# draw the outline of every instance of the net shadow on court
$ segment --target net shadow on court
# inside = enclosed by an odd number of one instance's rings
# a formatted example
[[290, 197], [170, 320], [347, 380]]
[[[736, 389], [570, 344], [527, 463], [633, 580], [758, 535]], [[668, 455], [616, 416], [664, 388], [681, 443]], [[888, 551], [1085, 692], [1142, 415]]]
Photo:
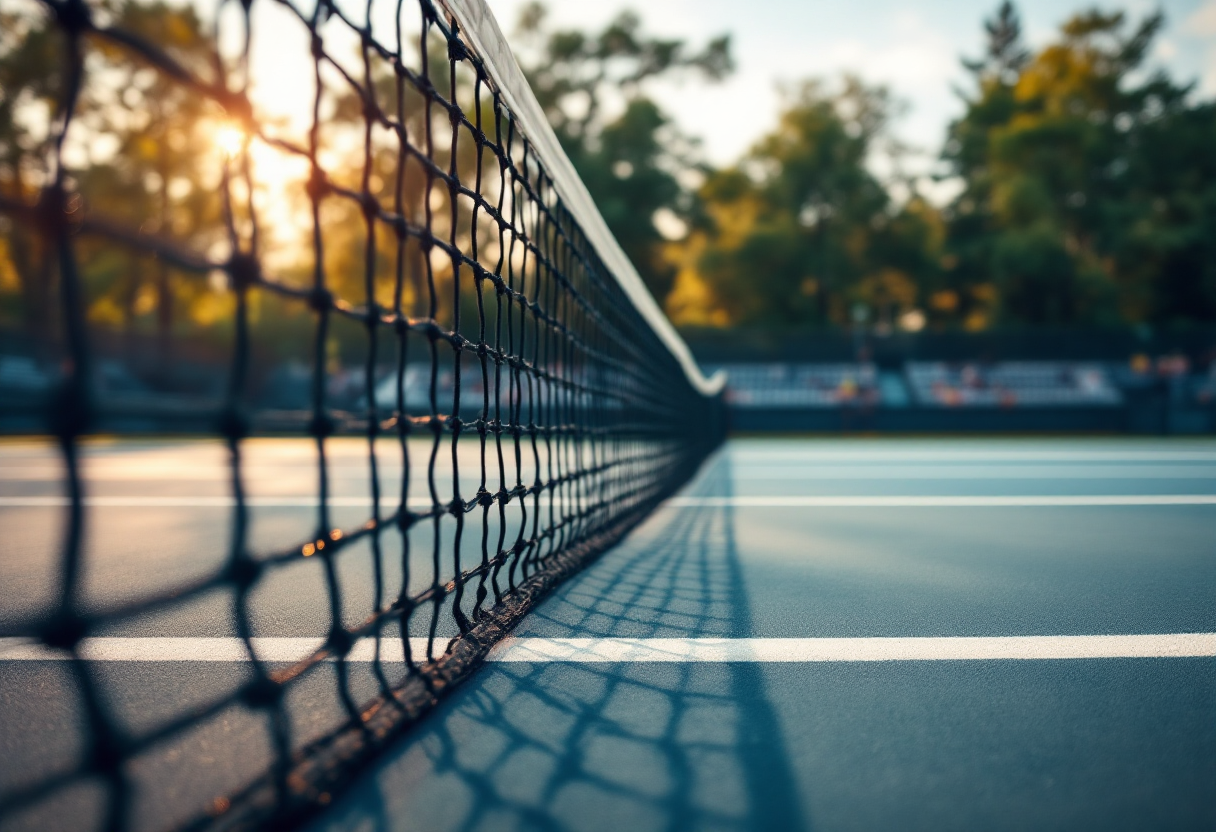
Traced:
[[[49, 753], [0, 792], [0, 824], [41, 812], [80, 813], [107, 830], [197, 826], [252, 829], [291, 826], [326, 804], [372, 756], [479, 666], [487, 651], [552, 588], [615, 544], [688, 480], [725, 434], [720, 382], [706, 379], [616, 242], [563, 151], [483, 2], [369, 3], [261, 4], [279, 13], [275, 36], [293, 35], [312, 69], [308, 128], [291, 134], [259, 117], [251, 100], [252, 3], [218, 3], [192, 51], [156, 34], [137, 3], [114, 11], [88, 0], [43, 0], [23, 16], [17, 37], [44, 38], [56, 61], [42, 131], [45, 174], [28, 194], [0, 197], [0, 230], [36, 237], [55, 310], [38, 335], [53, 367], [39, 396], [0, 405], [0, 422], [49, 437], [59, 450], [64, 511], [49, 604], [11, 630], [63, 660], [51, 689], [76, 715], [60, 728], [69, 764]], [[82, 445], [100, 431], [212, 434], [228, 451], [229, 534], [211, 554], [214, 567], [160, 592], [97, 609], [85, 595], [96, 529]], [[221, 296], [225, 363], [207, 401], [110, 388], [94, 311], [100, 269], [113, 257], [122, 270], [153, 269], [161, 286]], [[89, 639], [150, 616], [177, 613], [219, 597], [246, 658], [230, 683], [183, 693], [167, 682], [147, 709], [123, 693], [133, 677], [88, 659]], [[148, 177], [136, 158], [116, 157], [162, 191], [155, 218], [104, 208], [107, 184], [72, 149], [103, 144], [109, 116], [183, 130], [209, 122], [236, 139], [208, 175], [201, 159], [181, 177], [210, 207], [172, 217], [167, 176]], [[315, 447], [315, 513], [268, 552], [255, 551], [245, 471], [249, 436], [268, 432], [307, 438]], [[258, 651], [254, 606], [268, 575], [295, 570], [304, 558], [321, 566], [318, 604], [326, 623], [323, 643], [285, 668]], [[303, 400], [288, 412], [271, 411], [259, 397], [258, 347], [276, 339], [270, 319], [290, 313], [305, 323], [295, 359], [306, 365]], [[253, 147], [275, 155], [300, 172], [284, 204], [300, 209], [303, 233], [291, 242], [307, 259], [287, 267], [275, 257]], [[339, 521], [326, 463], [334, 435], [365, 437], [369, 511], [347, 525]], [[225, 763], [192, 743], [215, 725], [232, 735], [222, 752], [263, 773], [200, 805], [200, 769]], [[399, 469], [428, 485], [421, 496], [389, 492], [378, 473], [377, 439], [395, 440]], [[347, 608], [342, 564], [364, 553], [372, 561], [359, 610]], [[357, 345], [360, 360], [341, 396], [330, 351], [339, 339]], [[386, 641], [399, 651], [405, 678], [390, 678], [380, 652]], [[151, 78], [146, 98], [120, 87], [127, 69]], [[358, 667], [351, 652], [371, 641], [377, 660]], [[400, 541], [396, 574], [382, 567], [392, 539]], [[427, 642], [417, 650], [409, 637], [421, 616]], [[310, 725], [316, 714], [334, 715], [339, 727]], [[243, 745], [250, 731], [261, 734], [257, 753]], [[326, 256], [337, 250], [361, 252], [354, 260]], [[417, 437], [430, 447], [411, 456]], [[428, 545], [411, 546], [421, 528]]]
[[[779, 728], [756, 663], [581, 664], [491, 663], [473, 684], [426, 720], [406, 744], [388, 754], [314, 829], [404, 829], [408, 820], [429, 829], [470, 831], [487, 828], [563, 829], [809, 829], [801, 809], [804, 793], [795, 787]], [[560, 638], [736, 638], [750, 633], [749, 603], [736, 548], [733, 507], [725, 506], [661, 512], [638, 531], [633, 539], [572, 580], [524, 623], [521, 634]], [[725, 497], [732, 494], [730, 461], [722, 454], [699, 479], [691, 495]]]

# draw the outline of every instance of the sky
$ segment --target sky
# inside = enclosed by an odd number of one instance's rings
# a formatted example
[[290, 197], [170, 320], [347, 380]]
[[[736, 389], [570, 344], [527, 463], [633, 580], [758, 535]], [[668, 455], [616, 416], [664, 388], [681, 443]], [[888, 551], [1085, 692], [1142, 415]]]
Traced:
[[[640, 12], [646, 30], [665, 36], [686, 38], [696, 45], [722, 33], [731, 33], [737, 71], [727, 82], [715, 86], [693, 81], [656, 87], [654, 94], [686, 132], [702, 138], [707, 159], [716, 164], [730, 164], [775, 123], [780, 104], [778, 83], [855, 72], [868, 82], [886, 84], [906, 105], [906, 112], [895, 123], [896, 134], [921, 152], [907, 167], [927, 173], [941, 145], [950, 120], [961, 114], [962, 104], [952, 88], [968, 83], [959, 57], [979, 57], [984, 46], [983, 20], [993, 14], [999, 1], [949, 0], [864, 0], [844, 3], [833, 0], [768, 0], [761, 3], [738, 0], [601, 0], [547, 0], [553, 25], [594, 30], [626, 8]], [[1167, 16], [1150, 62], [1165, 67], [1176, 80], [1196, 80], [1198, 96], [1216, 97], [1216, 0], [1129, 0], [1123, 4], [1097, 3], [1104, 10], [1121, 8], [1137, 20], [1160, 6]], [[1071, 0], [1023, 0], [1017, 3], [1027, 41], [1033, 49], [1048, 44], [1064, 19], [1096, 3]], [[524, 0], [487, 0], [509, 39]]]

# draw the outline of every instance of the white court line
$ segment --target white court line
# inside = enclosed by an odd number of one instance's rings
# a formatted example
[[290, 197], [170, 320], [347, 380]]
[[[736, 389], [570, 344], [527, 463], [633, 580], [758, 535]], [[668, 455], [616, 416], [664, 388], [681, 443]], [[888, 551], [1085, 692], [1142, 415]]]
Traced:
[[[979, 465], [950, 464], [926, 465], [918, 463], [864, 464], [833, 461], [805, 461], [794, 465], [736, 463], [728, 476], [735, 480], [798, 480], [819, 481], [862, 480], [1026, 480], [1058, 479], [1075, 480], [1110, 479], [1129, 480], [1216, 479], [1216, 465], [1206, 464], [1165, 467], [1092, 465], [1085, 468], [1003, 464]], [[89, 482], [138, 483], [208, 483], [226, 485], [232, 475], [227, 471], [185, 472], [128, 470], [99, 472], [86, 470], [83, 477]], [[244, 471], [245, 482], [272, 485], [285, 479], [312, 481], [315, 467], [308, 471], [279, 471], [253, 474]], [[58, 483], [64, 474], [61, 470], [49, 475], [28, 471], [6, 472], [0, 469], [0, 483]], [[327, 471], [330, 482], [350, 480], [360, 483], [369, 481], [369, 470], [331, 471]], [[379, 468], [378, 475], [382, 488], [396, 487], [401, 479], [401, 469]], [[451, 471], [436, 471], [436, 477], [446, 484], [451, 482]]]
[[1188, 634], [997, 637], [823, 638], [659, 639], [593, 638], [578, 639], [508, 638], [491, 653], [491, 660], [502, 662], [549, 661], [574, 662], [845, 662], [1038, 659], [1141, 658], [1216, 656], [1216, 633]]
[[[196, 508], [227, 508], [236, 506], [236, 500], [230, 496], [166, 496], [147, 495], [143, 496], [91, 496], [84, 498], [85, 505], [93, 507], [127, 508], [171, 508], [175, 507]], [[247, 506], [260, 508], [273, 507], [296, 508], [316, 508], [320, 502], [316, 496], [286, 496], [248, 497], [244, 500]], [[2, 496], [0, 500], [0, 507], [63, 507], [70, 505], [70, 499], [60, 496]], [[371, 501], [370, 497], [351, 497], [333, 496], [326, 501], [332, 507], [367, 507]], [[410, 498], [407, 503], [410, 508], [430, 508], [434, 503], [428, 498]], [[399, 497], [381, 497], [381, 507], [396, 507], [399, 503]]]
[[[873, 464], [890, 465], [911, 464], [980, 466], [990, 464], [1013, 467], [1059, 462], [1073, 462], [1106, 464], [1181, 463], [1196, 467], [1216, 464], [1216, 452], [1192, 451], [1093, 451], [1036, 452], [1032, 451], [974, 451], [943, 449], [933, 451], [891, 450], [856, 451], [840, 450], [772, 452], [732, 449], [723, 452], [740, 469], [752, 467], [788, 469], [817, 464]], [[143, 479], [194, 480], [224, 480], [230, 476], [227, 460], [200, 463], [141, 462], [119, 456], [102, 458], [86, 457], [82, 468], [89, 479], [124, 481]], [[247, 463], [241, 467], [245, 475], [254, 479], [311, 474], [317, 470], [317, 461], [310, 459]], [[0, 464], [0, 480], [57, 480], [63, 476], [63, 465], [37, 463], [20, 465]], [[331, 462], [325, 470], [333, 478], [362, 478], [368, 475], [368, 465]], [[394, 460], [381, 460], [378, 466], [382, 477], [401, 476], [402, 467]], [[449, 464], [441, 459], [437, 471], [447, 477], [451, 472]]]
[[914, 449], [884, 448], [869, 450], [810, 450], [794, 447], [785, 450], [739, 447], [728, 447], [726, 452], [735, 464], [744, 465], [758, 463], [804, 464], [814, 462], [868, 462], [891, 463], [914, 462], [940, 463], [963, 462], [1008, 462], [1017, 463], [1040, 462], [1172, 462], [1207, 463], [1216, 462], [1216, 453], [1210, 450], [1146, 451], [1121, 450], [1101, 451], [1047, 451], [1030, 448], [1002, 450], [943, 448], [918, 450]]
[[816, 464], [799, 466], [735, 466], [729, 475], [735, 480], [791, 480], [822, 481], [860, 480], [873, 481], [909, 480], [1056, 480], [1115, 479], [1122, 480], [1216, 479], [1216, 465], [1160, 467], [1130, 466], [1098, 466], [1059, 468], [1036, 466], [974, 466], [952, 465], [930, 466], [853, 466]]
[[[1034, 660], [1130, 658], [1216, 657], [1216, 633], [1176, 634], [982, 637], [792, 638], [507, 638], [490, 651], [489, 662], [639, 663], [773, 663], [996, 660]], [[200, 638], [100, 637], [83, 640], [80, 655], [91, 661], [133, 661], [244, 662], [249, 658], [242, 640], [234, 637]], [[315, 638], [254, 638], [254, 648], [265, 661], [288, 662], [307, 657], [324, 642]], [[54, 661], [67, 659], [69, 654], [40, 646], [22, 638], [0, 638], [0, 661]], [[401, 642], [386, 637], [381, 644], [381, 659], [392, 663], [404, 660]], [[350, 661], [369, 662], [374, 658], [374, 640], [364, 638], [349, 653]], [[426, 638], [410, 638], [411, 650], [417, 657], [425, 654]], [[443, 651], [447, 639], [436, 638], [436, 651]]]
[[[149, 465], [117, 459], [103, 464], [85, 462], [81, 468], [86, 479], [101, 481], [167, 480], [172, 481], [227, 481], [232, 474], [226, 463], [189, 467], [167, 464]], [[297, 464], [254, 465], [248, 464], [242, 466], [242, 474], [249, 479], [270, 479], [286, 476], [296, 477], [313, 474], [318, 470], [317, 462], [305, 462]], [[0, 481], [52, 480], [57, 481], [64, 476], [64, 466], [0, 466]], [[369, 476], [369, 466], [329, 465], [325, 471], [330, 478], [353, 478], [364, 479]], [[382, 477], [400, 476], [402, 469], [400, 465], [380, 464], [377, 469]]]
[[[235, 637], [96, 637], [84, 639], [80, 646], [81, 656], [91, 661], [171, 661], [246, 662], [250, 657], [243, 641]], [[277, 637], [259, 637], [251, 640], [261, 660], [276, 662], [293, 662], [309, 656], [323, 645], [326, 640], [318, 638]], [[0, 638], [0, 661], [54, 661], [68, 659], [70, 654], [39, 645], [26, 638]], [[356, 644], [349, 655], [351, 661], [370, 662], [375, 654], [374, 639], [364, 639]], [[385, 638], [381, 644], [384, 660], [399, 662], [403, 660], [403, 649], [399, 640]], [[411, 651], [417, 655], [426, 655], [427, 638], [411, 638]], [[446, 647], [447, 638], [435, 638], [436, 650], [440, 652]]]
[[1182, 494], [1178, 495], [1025, 495], [975, 496], [969, 495], [841, 496], [787, 495], [763, 496], [740, 495], [725, 497], [676, 496], [668, 500], [664, 505], [678, 508], [713, 507], [882, 508], [913, 507], [978, 507], [1169, 506], [1192, 505], [1216, 505], [1216, 494]]
[[[1178, 506], [1216, 505], [1216, 494], [1169, 494], [1165, 495], [1034, 495], [984, 496], [962, 495], [844, 496], [788, 495], [712, 497], [679, 496], [668, 499], [662, 506], [670, 508], [733, 507], [815, 508], [980, 507]], [[85, 506], [106, 508], [224, 508], [236, 506], [233, 498], [221, 496], [99, 496], [85, 498]], [[246, 505], [255, 508], [310, 508], [320, 505], [315, 496], [246, 497]], [[68, 498], [56, 496], [0, 497], [0, 507], [64, 507], [70, 504]], [[327, 503], [332, 507], [367, 507], [371, 499], [366, 497], [330, 497]], [[408, 502], [409, 508], [430, 508], [434, 505], [429, 498], [411, 498]], [[381, 507], [392, 508], [398, 506], [398, 497], [381, 498]], [[567, 501], [557, 500], [554, 505], [565, 505]]]

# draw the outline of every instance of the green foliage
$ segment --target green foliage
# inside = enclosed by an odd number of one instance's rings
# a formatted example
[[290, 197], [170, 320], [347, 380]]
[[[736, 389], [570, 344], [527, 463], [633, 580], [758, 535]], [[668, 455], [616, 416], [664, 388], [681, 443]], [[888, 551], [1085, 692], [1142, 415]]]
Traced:
[[663, 209], [686, 213], [686, 193], [673, 173], [664, 167], [666, 149], [661, 137], [669, 122], [654, 102], [647, 98], [638, 97], [629, 101], [624, 112], [615, 120], [605, 125], [594, 145], [575, 143], [570, 148], [572, 161], [597, 204], [606, 222], [656, 298], [663, 300], [671, 290], [676, 268], [666, 256], [667, 240], [656, 226], [655, 213]]
[[[199, 162], [212, 152], [217, 109], [100, 38], [86, 42], [90, 69], [65, 144], [65, 182], [80, 197], [83, 214], [138, 229], [143, 234], [189, 240], [202, 249], [223, 238], [219, 200], [213, 184], [202, 181]], [[0, 51], [0, 194], [29, 205], [56, 174], [50, 163], [54, 130], [51, 116], [63, 95], [66, 45], [61, 34], [39, 9], [4, 15]], [[146, 320], [163, 336], [202, 307], [195, 302], [214, 294], [204, 279], [179, 280], [164, 261], [83, 239], [78, 248], [90, 319], [132, 330]], [[210, 43], [194, 10], [153, 2], [119, 1], [100, 4], [116, 25], [154, 43], [182, 65], [204, 74], [212, 66]], [[24, 234], [9, 220], [4, 230], [10, 262], [20, 288], [20, 318], [34, 337], [46, 337], [53, 329], [54, 263], [37, 235]]]
[[[539, 3], [525, 7], [514, 44], [542, 107], [609, 226], [651, 290], [679, 324], [844, 327], [860, 304], [881, 327], [919, 321], [938, 328], [1007, 325], [1179, 324], [1216, 322], [1216, 106], [1144, 64], [1163, 22], [1159, 13], [1135, 23], [1121, 14], [1090, 10], [1066, 20], [1054, 41], [1034, 53], [1026, 47], [1015, 6], [1004, 1], [986, 24], [982, 56], [962, 62], [972, 76], [961, 117], [950, 126], [941, 158], [961, 192], [942, 210], [920, 197], [913, 184], [875, 175], [875, 155], [900, 156], [889, 125], [899, 106], [885, 90], [847, 76], [834, 85], [811, 81], [788, 87], [777, 123], [735, 165], [712, 171], [650, 95], [655, 80], [686, 76], [713, 83], [734, 70], [728, 37], [697, 45], [647, 34], [637, 14], [623, 13], [595, 33], [555, 29]], [[87, 38], [91, 68], [67, 145], [69, 187], [82, 196], [84, 212], [206, 252], [228, 248], [220, 181], [226, 158], [217, 145], [227, 117], [213, 105], [100, 38]], [[264, 217], [260, 245], [281, 278], [304, 286], [319, 267], [339, 295], [445, 321], [474, 321], [477, 298], [446, 258], [427, 255], [419, 241], [369, 231], [362, 211], [346, 200], [326, 200], [319, 211], [325, 246], [313, 253], [310, 221], [276, 242], [275, 233], [307, 209], [306, 166], [275, 171], [272, 148], [263, 184], [283, 209]], [[517, 268], [521, 253], [499, 245], [490, 219], [464, 199], [452, 205], [445, 185], [419, 159], [403, 158], [389, 131], [368, 128], [360, 94], [332, 91], [319, 151], [367, 145], [369, 151], [327, 162], [327, 175], [337, 186], [371, 193], [385, 209], [460, 245], [482, 224], [480, 257], [487, 268]], [[52, 176], [49, 125], [64, 86], [62, 37], [40, 5], [11, 3], [0, 10], [0, 198], [30, 204]], [[207, 328], [224, 319], [230, 297], [204, 276], [179, 273], [155, 258], [83, 238], [78, 244], [92, 321], [133, 332]], [[0, 215], [0, 321], [47, 333], [55, 319], [53, 260], [33, 236]], [[379, 56], [368, 70], [375, 97], [431, 155], [437, 169], [466, 177], [478, 164], [472, 130], [451, 124]], [[114, 23], [155, 43], [201, 77], [210, 78], [222, 63], [193, 7], [159, 0], [98, 0]], [[453, 76], [439, 40], [415, 46], [441, 94], [493, 132], [491, 97], [459, 64]], [[273, 304], [256, 304], [252, 314], [273, 317], [286, 341], [306, 337], [306, 327]], [[235, 236], [250, 240], [256, 198], [234, 189]], [[497, 169], [483, 157], [482, 193], [497, 198]]]
[[[35, 201], [39, 189], [51, 175], [48, 163], [50, 134], [22, 116], [30, 110], [47, 116], [53, 111], [62, 80], [58, 62], [60, 39], [45, 15], [38, 12], [24, 14], [10, 9], [0, 11], [0, 196], [19, 203]], [[45, 331], [51, 320], [52, 296], [49, 289], [47, 255], [36, 236], [19, 232], [12, 219], [0, 216], [1, 270], [9, 277], [0, 280], [0, 290], [6, 297], [0, 311], [6, 319], [23, 321], [31, 333]]]
[[853, 305], [866, 304], [884, 325], [913, 310], [932, 326], [1170, 324], [1216, 321], [1216, 104], [1194, 101], [1193, 90], [1143, 66], [1163, 19], [1156, 13], [1133, 25], [1123, 14], [1088, 10], [1065, 22], [1056, 41], [1034, 54], [1024, 46], [1017, 11], [1005, 1], [985, 26], [987, 43], [981, 59], [963, 62], [973, 77], [963, 116], [951, 125], [942, 156], [963, 189], [942, 212], [915, 195], [900, 204], [870, 171], [870, 157], [889, 139], [890, 100], [883, 92], [851, 79], [838, 91], [808, 82], [791, 95], [776, 127], [735, 167], [712, 174], [702, 192], [706, 213], [688, 246], [669, 308], [678, 321], [695, 324], [838, 325], [848, 323]]
[[1038, 324], [1155, 323], [1216, 320], [1211, 204], [1216, 184], [1211, 148], [1216, 145], [1216, 121], [1211, 104], [1190, 104], [1190, 90], [1159, 74], [1146, 75], [1142, 64], [1164, 19], [1157, 13], [1130, 27], [1123, 13], [1083, 12], [1064, 23], [1058, 40], [1031, 57], [1021, 45], [1017, 15], [1007, 2], [988, 25], [989, 45], [984, 60], [966, 63], [977, 83], [963, 117], [951, 126], [944, 157], [965, 187], [948, 210], [948, 282], [964, 297], [964, 313], [976, 326], [992, 322]]
[[901, 209], [894, 205], [885, 187], [867, 167], [874, 146], [886, 139], [893, 103], [885, 89], [868, 87], [856, 78], [846, 77], [838, 91], [812, 81], [787, 91], [787, 100], [776, 130], [760, 140], [738, 166], [712, 174], [700, 194], [706, 205], [698, 256], [683, 278], [685, 293], [699, 280], [716, 300], [718, 322], [746, 324], [825, 325], [846, 323], [856, 302], [877, 307], [888, 323], [897, 312], [906, 311], [916, 300], [915, 276], [932, 275], [932, 256], [925, 247], [934, 239], [932, 209], [917, 198]]
[[523, 9], [517, 33], [526, 75], [559, 139], [619, 243], [661, 304], [671, 291], [677, 269], [670, 256], [671, 238], [697, 212], [695, 196], [684, 183], [699, 171], [695, 143], [682, 136], [645, 90], [654, 79], [692, 74], [710, 82], [720, 80], [734, 70], [727, 35], [712, 40], [698, 51], [691, 51], [685, 41], [644, 35], [638, 15], [624, 11], [598, 33], [548, 29], [545, 6], [534, 2]]

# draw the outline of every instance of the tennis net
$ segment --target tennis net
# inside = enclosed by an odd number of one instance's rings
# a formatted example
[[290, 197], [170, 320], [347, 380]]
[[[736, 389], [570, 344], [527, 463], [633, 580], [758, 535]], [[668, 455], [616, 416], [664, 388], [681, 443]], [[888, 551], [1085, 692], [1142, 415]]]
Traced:
[[[325, 803], [378, 750], [458, 683], [550, 588], [606, 550], [691, 477], [725, 432], [719, 381], [704, 378], [612, 236], [556, 139], [483, 0], [416, 0], [219, 2], [215, 9], [148, 2], [33, 1], [8, 19], [2, 61], [46, 61], [37, 96], [16, 104], [15, 123], [45, 118], [23, 146], [27, 161], [0, 168], [0, 222], [14, 263], [23, 244], [44, 297], [24, 309], [52, 378], [0, 404], [0, 425], [52, 438], [63, 461], [66, 514], [52, 603], [11, 630], [35, 649], [65, 657], [82, 735], [75, 764], [30, 776], [0, 795], [0, 826], [28, 824], [84, 782], [93, 790], [101, 828], [268, 828], [294, 825]], [[101, 604], [84, 598], [83, 576], [90, 569], [91, 487], [84, 458], [92, 434], [127, 430], [212, 435], [227, 449], [229, 542], [216, 570], [152, 596]], [[243, 682], [223, 695], [169, 711], [153, 724], [124, 719], [90, 657], [94, 638], [135, 621], [159, 620], [218, 595], [247, 657]], [[192, 732], [235, 711], [255, 715], [271, 751], [264, 774], [168, 819], [138, 810], [141, 764], [169, 744], [189, 759]], [[251, 435], [303, 436], [311, 443], [318, 486], [305, 529], [276, 547], [252, 541], [253, 506], [244, 474]], [[265, 621], [253, 609], [260, 586], [303, 562], [315, 569], [327, 600], [324, 632], [306, 655], [286, 658], [267, 649]], [[147, 294], [163, 321], [152, 348], [165, 384], [123, 385], [103, 353], [114, 337], [105, 324], [113, 287], [127, 281], [132, 308]], [[211, 399], [164, 393], [190, 351], [178, 344], [173, 303], [222, 313], [201, 340], [222, 346], [226, 367]], [[361, 437], [367, 489], [357, 521], [339, 523], [329, 458], [341, 435]], [[308, 71], [278, 92], [287, 99], [303, 88], [298, 111], [265, 116], [255, 35], [277, 44], [270, 60], [294, 61]], [[294, 688], [323, 676], [342, 717], [321, 731], [302, 731], [289, 709]], [[303, 394], [273, 399], [267, 392], [284, 346], [305, 348]], [[351, 609], [348, 558], [369, 558], [363, 608]]]

